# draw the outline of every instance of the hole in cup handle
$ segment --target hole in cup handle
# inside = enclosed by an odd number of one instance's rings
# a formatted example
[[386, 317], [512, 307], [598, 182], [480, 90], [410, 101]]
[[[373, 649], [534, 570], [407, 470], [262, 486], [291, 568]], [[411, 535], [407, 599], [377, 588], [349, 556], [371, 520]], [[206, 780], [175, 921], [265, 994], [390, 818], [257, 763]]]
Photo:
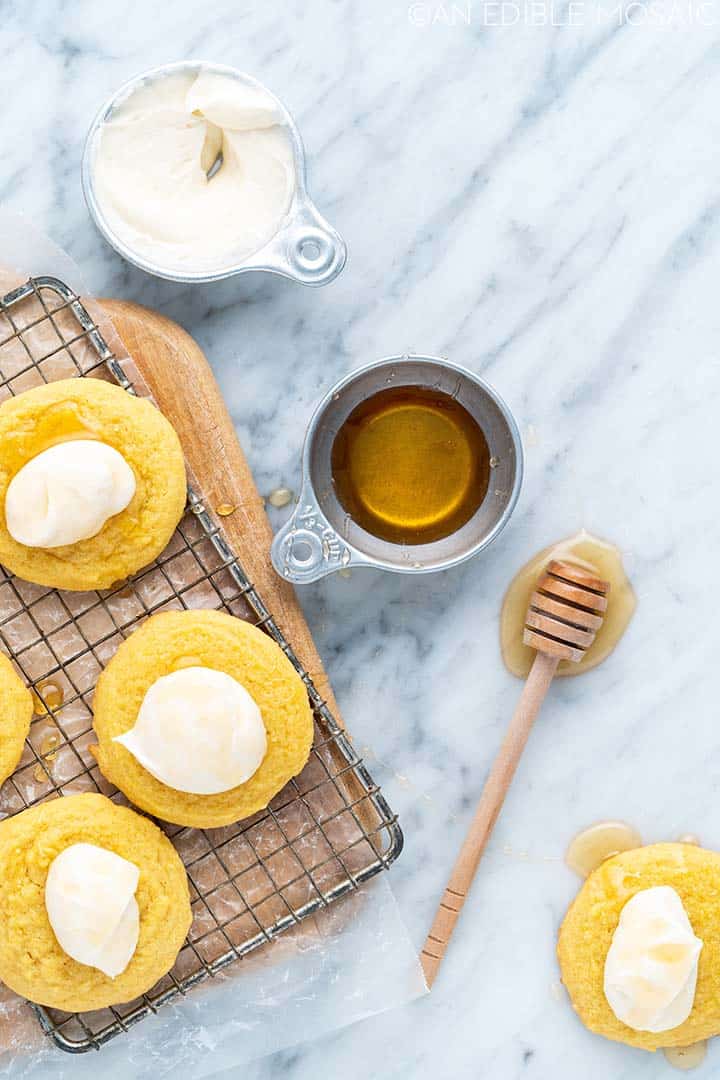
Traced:
[[310, 286], [320, 286], [329, 283], [340, 273], [346, 263], [347, 249], [345, 242], [337, 231], [323, 218], [312, 204], [306, 204], [290, 224], [286, 232], [286, 254], [291, 274], [297, 281]]
[[330, 525], [315, 503], [303, 493], [297, 507], [288, 522], [278, 531], [271, 545], [271, 559], [275, 570], [282, 578], [295, 584], [308, 584], [355, 563], [353, 553]]

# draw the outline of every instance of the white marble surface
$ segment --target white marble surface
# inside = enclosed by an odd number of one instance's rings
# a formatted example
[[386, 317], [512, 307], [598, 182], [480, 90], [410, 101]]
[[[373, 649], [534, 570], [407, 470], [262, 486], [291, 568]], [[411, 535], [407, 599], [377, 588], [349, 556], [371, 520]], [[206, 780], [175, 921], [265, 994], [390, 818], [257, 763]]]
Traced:
[[[596, 673], [554, 687], [499, 823], [440, 980], [430, 998], [250, 1066], [248, 1080], [383, 1077], [658, 1077], [669, 1073], [663, 1058], [604, 1042], [580, 1027], [558, 985], [553, 936], [578, 883], [561, 859], [574, 831], [602, 817], [625, 817], [650, 841], [696, 831], [709, 846], [720, 847], [716, 594], [720, 532], [715, 502], [718, 476], [720, 203], [717, 148], [720, 141], [720, 13], [713, 4], [566, 4], [501, 9], [495, 4], [425, 5], [366, 0], [108, 2], [2, 4], [0, 67], [3, 93], [0, 198], [8, 207], [26, 211], [79, 262], [93, 291], [152, 303], [192, 331], [212, 361], [261, 489], [297, 485], [302, 435], [314, 402], [332, 380], [367, 360], [408, 349], [447, 355], [490, 379], [515, 410], [527, 447], [527, 478], [514, 520], [493, 550], [451, 573], [418, 579], [359, 573], [306, 588], [302, 599], [349, 725], [401, 814], [408, 845], [391, 878], [404, 915], [419, 945], [519, 687], [498, 659], [497, 616], [503, 590], [517, 566], [541, 546], [584, 525], [621, 544], [641, 602], [623, 646]], [[127, 77], [153, 64], [183, 57], [205, 57], [237, 65], [267, 82], [293, 110], [306, 139], [312, 193], [349, 242], [350, 262], [336, 284], [319, 292], [263, 277], [192, 289], [156, 281], [124, 264], [96, 235], [81, 200], [79, 166], [84, 131], [100, 102]], [[720, 1068], [720, 1047], [711, 1046], [704, 1076]]]

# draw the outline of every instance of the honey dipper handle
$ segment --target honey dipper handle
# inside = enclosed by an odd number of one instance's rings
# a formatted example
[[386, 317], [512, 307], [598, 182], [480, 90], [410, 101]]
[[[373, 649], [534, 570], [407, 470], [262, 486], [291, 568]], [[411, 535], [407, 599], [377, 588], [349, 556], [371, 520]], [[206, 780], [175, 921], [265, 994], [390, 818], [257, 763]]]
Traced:
[[479, 863], [502, 806], [534, 722], [555, 673], [559, 659], [538, 652], [502, 744], [486, 781], [475, 814], [457, 858], [420, 957], [428, 988], [432, 987]]

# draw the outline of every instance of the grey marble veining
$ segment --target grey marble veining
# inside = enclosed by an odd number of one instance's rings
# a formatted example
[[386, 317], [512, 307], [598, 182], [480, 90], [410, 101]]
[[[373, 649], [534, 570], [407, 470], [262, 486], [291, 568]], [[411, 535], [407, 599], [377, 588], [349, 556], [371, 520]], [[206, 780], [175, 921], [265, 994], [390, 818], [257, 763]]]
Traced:
[[[157, 307], [186, 326], [210, 357], [261, 490], [298, 485], [301, 438], [315, 402], [331, 382], [364, 361], [407, 350], [444, 354], [490, 379], [515, 411], [526, 444], [527, 477], [515, 517], [497, 545], [473, 562], [441, 575], [412, 579], [361, 572], [306, 588], [301, 597], [349, 726], [401, 814], [408, 845], [391, 878], [414, 939], [420, 944], [519, 688], [498, 659], [497, 615], [504, 588], [518, 566], [541, 546], [585, 526], [621, 545], [641, 603], [622, 647], [596, 672], [555, 686], [519, 770], [440, 979], [429, 998], [248, 1067], [250, 1080], [368, 1077], [656, 1077], [667, 1074], [665, 1060], [602, 1041], [582, 1029], [558, 985], [553, 938], [577, 883], [561, 859], [572, 833], [599, 818], [625, 817], [650, 841], [695, 831], [708, 846], [720, 847], [720, 744], [714, 676], [717, 665], [718, 486], [720, 196], [717, 149], [720, 138], [720, 13], [715, 4], [561, 3], [500, 13], [494, 4], [410, 4], [385, 0], [246, 3], [235, 0], [109, 3], [1, 3], [0, 62], [3, 93], [0, 198], [6, 207], [25, 211], [76, 259], [95, 294], [128, 297]], [[292, 110], [305, 138], [312, 196], [349, 242], [349, 265], [335, 284], [317, 292], [265, 276], [191, 288], [156, 281], [122, 262], [93, 229], [82, 202], [78, 172], [84, 134], [97, 107], [125, 79], [154, 63], [199, 56], [236, 65], [266, 82]], [[704, 1075], [718, 1067], [720, 1051], [712, 1045]]]

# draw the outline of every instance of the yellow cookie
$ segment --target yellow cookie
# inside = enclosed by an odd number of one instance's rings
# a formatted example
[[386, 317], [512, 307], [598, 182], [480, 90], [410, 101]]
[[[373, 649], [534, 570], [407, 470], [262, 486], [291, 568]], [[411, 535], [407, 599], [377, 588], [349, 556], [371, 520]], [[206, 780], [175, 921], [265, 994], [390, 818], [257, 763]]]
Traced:
[[[690, 844], [662, 843], [626, 851], [607, 860], [589, 876], [568, 911], [559, 933], [558, 954], [562, 978], [578, 1016], [589, 1029], [608, 1038], [649, 1050], [665, 1047], [684, 1047], [720, 1033], [720, 854]], [[704, 942], [699, 959], [697, 987], [692, 1012], [682, 1024], [668, 1031], [657, 1033], [635, 1031], [617, 1019], [606, 1000], [603, 989], [605, 960], [623, 907], [631, 897], [641, 890], [660, 885], [670, 886], [677, 892], [685, 908], [694, 933]]]
[[[276, 793], [304, 767], [313, 742], [313, 720], [304, 683], [278, 645], [259, 629], [230, 615], [215, 611], [171, 611], [152, 616], [122, 645], [100, 677], [94, 697], [94, 726], [99, 742], [95, 752], [102, 773], [138, 806], [161, 819], [182, 825], [204, 828], [221, 826], [245, 818], [266, 807]], [[144, 695], [158, 678], [187, 666], [204, 666], [230, 675], [247, 690], [260, 709], [267, 736], [267, 752], [256, 772], [244, 783], [228, 791], [210, 795], [191, 794], [173, 789], [151, 775], [126, 748], [112, 739], [134, 727]]]
[[0, 652], [0, 784], [12, 774], [22, 755], [25, 740], [28, 734], [33, 711], [33, 696], [16, 673], [12, 665], [5, 655]]
[[[116, 805], [103, 795], [88, 793], [62, 797], [30, 808], [0, 823], [0, 977], [9, 987], [35, 1003], [72, 1012], [91, 1010], [130, 1001], [150, 989], [172, 966], [190, 927], [191, 915], [186, 870], [171, 843], [156, 825], [132, 810]], [[64, 952], [52, 931], [45, 905], [45, 884], [50, 864], [67, 846], [83, 842], [106, 848], [136, 865], [141, 870], [136, 896], [140, 916], [138, 945], [126, 969], [114, 979], [93, 967], [79, 963]]]
[[[167, 545], [183, 513], [186, 500], [186, 476], [182, 450], [174, 429], [150, 401], [134, 397], [118, 386], [93, 378], [72, 378], [33, 388], [0, 404], [0, 563], [17, 576], [34, 583], [67, 590], [105, 589], [150, 563]], [[85, 438], [102, 442], [121, 453], [135, 475], [136, 492], [126, 509], [108, 519], [98, 534], [84, 540], [54, 548], [29, 547], [16, 541], [8, 531], [5, 518], [5, 497], [11, 480], [27, 462], [56, 443]]]

